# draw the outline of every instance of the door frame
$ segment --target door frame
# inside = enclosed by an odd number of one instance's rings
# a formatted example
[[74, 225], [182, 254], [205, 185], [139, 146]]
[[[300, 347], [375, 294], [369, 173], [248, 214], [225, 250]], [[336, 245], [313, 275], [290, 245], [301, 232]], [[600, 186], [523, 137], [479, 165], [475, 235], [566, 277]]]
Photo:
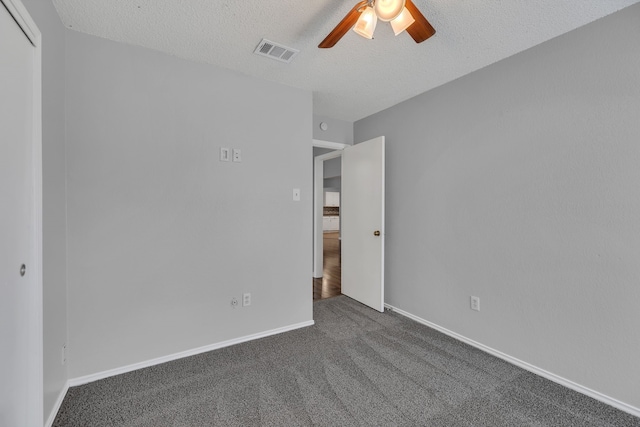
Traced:
[[32, 150], [33, 184], [32, 190], [33, 204], [33, 235], [32, 247], [34, 251], [33, 258], [33, 264], [29, 269], [33, 279], [29, 291], [30, 308], [29, 319], [29, 354], [23, 356], [28, 358], [29, 374], [26, 379], [29, 392], [28, 413], [27, 425], [42, 425], [44, 421], [43, 394], [44, 387], [43, 382], [43, 272], [42, 261], [43, 241], [42, 218], [42, 62], [42, 35], [37, 26], [20, 0], [0, 0], [3, 5], [14, 19], [34, 47], [33, 94]]
[[351, 145], [340, 143], [313, 139], [313, 147], [334, 149], [335, 151], [314, 157], [314, 171], [313, 186], [314, 190], [313, 217], [313, 267], [312, 278], [321, 278], [323, 275], [323, 225], [322, 227], [323, 211], [324, 167], [324, 161], [342, 156], [342, 150]]

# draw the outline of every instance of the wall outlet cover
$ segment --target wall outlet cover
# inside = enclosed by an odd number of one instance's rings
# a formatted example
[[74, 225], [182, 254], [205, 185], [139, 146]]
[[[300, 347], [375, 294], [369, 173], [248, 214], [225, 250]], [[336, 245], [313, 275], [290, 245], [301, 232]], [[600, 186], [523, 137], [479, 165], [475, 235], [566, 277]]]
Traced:
[[472, 296], [470, 297], [471, 309], [476, 311], [480, 311], [480, 298], [475, 296]]

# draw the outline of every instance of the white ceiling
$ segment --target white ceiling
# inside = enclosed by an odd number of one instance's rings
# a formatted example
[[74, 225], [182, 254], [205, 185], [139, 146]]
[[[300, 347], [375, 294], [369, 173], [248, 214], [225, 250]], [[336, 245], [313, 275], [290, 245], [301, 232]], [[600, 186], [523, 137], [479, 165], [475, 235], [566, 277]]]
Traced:
[[[395, 37], [388, 23], [379, 22], [373, 40], [367, 40], [350, 31], [333, 49], [320, 49], [316, 47], [358, 0], [89, 0], [53, 0], [64, 24], [71, 29], [109, 39], [162, 51], [186, 59], [208, 63], [258, 77], [314, 91], [314, 113], [348, 121], [355, 121], [583, 25], [635, 3], [640, 0], [413, 0], [436, 30], [437, 35], [418, 45], [405, 33]], [[263, 37], [302, 51], [291, 63], [287, 64], [253, 54], [254, 49]]]

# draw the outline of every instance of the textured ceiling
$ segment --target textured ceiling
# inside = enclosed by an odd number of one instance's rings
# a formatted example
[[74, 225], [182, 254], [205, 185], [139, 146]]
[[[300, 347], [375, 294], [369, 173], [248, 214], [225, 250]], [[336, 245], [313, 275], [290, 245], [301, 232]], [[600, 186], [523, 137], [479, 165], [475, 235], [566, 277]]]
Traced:
[[[388, 23], [379, 22], [373, 40], [367, 40], [350, 31], [334, 48], [318, 50], [317, 46], [358, 0], [321, 0], [311, 1], [289, 0], [53, 0], [64, 24], [71, 29], [109, 39], [162, 51], [186, 59], [208, 63], [258, 77], [314, 91], [314, 113], [348, 121], [355, 121], [483, 67], [633, 4], [640, 0], [413, 0], [416, 5], [436, 29], [437, 35], [418, 45], [405, 33], [395, 37]], [[289, 64], [254, 55], [253, 51], [263, 37], [299, 50], [299, 55]]]

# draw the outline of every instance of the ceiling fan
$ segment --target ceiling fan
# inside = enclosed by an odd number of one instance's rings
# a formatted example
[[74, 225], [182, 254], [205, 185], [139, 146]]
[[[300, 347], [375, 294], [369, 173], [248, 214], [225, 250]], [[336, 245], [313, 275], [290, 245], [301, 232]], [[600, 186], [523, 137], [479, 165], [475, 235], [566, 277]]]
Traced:
[[421, 43], [435, 34], [435, 30], [411, 0], [363, 0], [356, 4], [353, 8], [317, 47], [322, 48], [331, 48], [353, 27], [354, 31], [365, 38], [372, 39], [377, 20], [390, 22], [396, 36], [406, 30], [417, 43]]

